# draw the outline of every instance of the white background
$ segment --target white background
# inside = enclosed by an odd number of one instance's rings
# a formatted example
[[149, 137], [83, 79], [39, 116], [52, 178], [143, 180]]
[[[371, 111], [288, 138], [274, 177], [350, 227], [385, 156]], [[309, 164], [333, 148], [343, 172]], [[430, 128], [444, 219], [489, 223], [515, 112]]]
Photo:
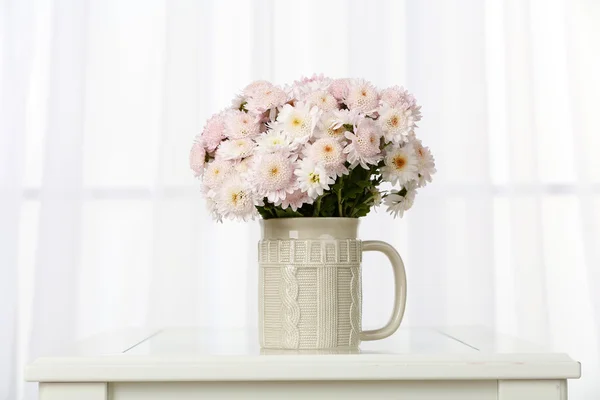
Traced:
[[[433, 183], [419, 193], [413, 209], [400, 221], [382, 212], [370, 214], [362, 223], [361, 238], [387, 240], [398, 248], [407, 265], [409, 292], [406, 325], [483, 325], [564, 351], [583, 363], [583, 379], [570, 384], [573, 400], [600, 398], [600, 315], [600, 77], [600, 2], [593, 0], [453, 0], [355, 1], [45, 0], [0, 0], [0, 399], [33, 398], [33, 385], [22, 385], [22, 368], [27, 360], [81, 337], [124, 326], [165, 325], [256, 326], [257, 224], [212, 223], [187, 164], [190, 144], [209, 116], [227, 105], [236, 93], [254, 79], [268, 79], [280, 85], [316, 72], [336, 77], [365, 77], [381, 88], [401, 83], [416, 95], [424, 115], [417, 134], [433, 149], [439, 171]], [[364, 327], [379, 327], [387, 321], [393, 300], [391, 270], [382, 256], [368, 254], [364, 263]]]

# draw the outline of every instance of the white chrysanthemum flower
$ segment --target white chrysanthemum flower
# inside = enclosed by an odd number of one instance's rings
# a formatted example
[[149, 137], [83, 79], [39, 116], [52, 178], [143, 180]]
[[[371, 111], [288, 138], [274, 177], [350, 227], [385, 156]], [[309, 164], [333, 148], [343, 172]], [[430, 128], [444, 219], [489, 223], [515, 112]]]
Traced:
[[400, 191], [394, 190], [389, 194], [385, 197], [384, 202], [387, 207], [387, 211], [391, 213], [394, 218], [399, 217], [403, 217], [405, 211], [411, 208], [414, 203], [414, 201], [416, 194], [416, 183], [413, 181], [407, 183], [405, 187]]
[[219, 186], [230, 176], [233, 171], [233, 164], [231, 161], [223, 160], [214, 160], [209, 162], [205, 169], [203, 177], [203, 183], [207, 189], [214, 189]]
[[270, 130], [254, 139], [257, 144], [256, 152], [260, 154], [279, 152], [286, 153], [291, 153], [293, 149], [292, 143], [288, 136], [281, 131]]
[[381, 133], [380, 129], [374, 121], [368, 118], [364, 118], [357, 126], [356, 133], [346, 132], [345, 136], [350, 142], [344, 149], [344, 153], [348, 153], [347, 160], [353, 168], [360, 164], [362, 168], [369, 169], [371, 165], [376, 165], [381, 160], [383, 156], [380, 149]]
[[251, 139], [247, 138], [238, 139], [228, 140], [223, 141], [217, 149], [215, 155], [216, 159], [231, 160], [240, 160], [249, 156], [253, 153], [255, 147], [255, 143]]
[[256, 116], [239, 110], [231, 110], [225, 114], [225, 128], [224, 132], [226, 137], [231, 139], [250, 138], [260, 134], [260, 124]]
[[376, 188], [371, 188], [370, 191], [372, 198], [372, 203], [373, 207], [377, 207], [381, 205], [383, 200], [381, 192]]
[[311, 204], [315, 201], [307, 193], [298, 189], [291, 193], [290, 193], [284, 198], [276, 202], [275, 205], [279, 206], [283, 209], [287, 209], [289, 206], [294, 211], [296, 211], [304, 205], [307, 204]]
[[219, 214], [226, 218], [244, 220], [253, 219], [257, 213], [255, 207], [256, 202], [253, 194], [247, 183], [240, 179], [232, 179], [225, 182], [219, 188], [215, 189], [215, 198], [217, 205], [217, 210]]
[[240, 110], [243, 104], [246, 103], [246, 99], [243, 94], [239, 94], [235, 96], [231, 103], [231, 109], [238, 110]]
[[350, 173], [344, 164], [346, 159], [342, 146], [338, 140], [329, 137], [325, 137], [317, 140], [305, 149], [305, 154], [307, 158], [316, 163], [323, 166], [328, 174], [332, 176], [340, 176]]
[[218, 222], [222, 222], [223, 217], [219, 212], [217, 208], [217, 203], [213, 197], [217, 194], [211, 191], [210, 193], [211, 194], [206, 196], [206, 207], [209, 213], [213, 219], [214, 220]]
[[275, 85], [269, 84], [262, 84], [250, 91], [252, 94], [247, 99], [247, 104], [245, 105], [245, 109], [254, 114], [261, 114], [269, 110], [283, 105], [288, 101], [288, 97], [285, 91]]
[[375, 111], [378, 107], [379, 101], [377, 89], [369, 82], [362, 79], [355, 79], [351, 81], [347, 96], [343, 102], [352, 110], [357, 110], [365, 114], [369, 114]]
[[364, 118], [364, 116], [360, 114], [359, 110], [348, 110], [344, 109], [342, 110], [337, 110], [333, 111], [333, 115], [332, 119], [334, 128], [338, 128], [344, 125], [351, 125], [355, 128]]
[[194, 173], [195, 177], [201, 176], [204, 169], [206, 156], [206, 152], [203, 144], [199, 142], [199, 137], [193, 144], [192, 148], [191, 148], [189, 157], [190, 167]]
[[388, 148], [384, 159], [385, 165], [381, 170], [383, 179], [394, 184], [404, 185], [407, 182], [418, 178], [417, 159], [413, 147], [409, 145], [402, 146], [404, 147], [395, 146]]
[[254, 162], [254, 155], [251, 155], [239, 161], [234, 163], [233, 167], [236, 172], [242, 177], [244, 177], [246, 173], [247, 173]]
[[335, 112], [327, 112], [320, 118], [315, 131], [315, 137], [329, 137], [341, 141], [344, 139], [344, 135], [347, 130], [344, 126], [344, 124], [340, 123], [340, 119]]
[[321, 91], [316, 91], [309, 94], [306, 99], [307, 104], [312, 106], [316, 106], [320, 109], [324, 111], [332, 111], [338, 109], [338, 103], [334, 96], [325, 90], [319, 90]]
[[415, 126], [415, 121], [411, 109], [392, 108], [385, 106], [380, 109], [379, 114], [378, 122], [380, 125], [384, 134], [386, 141], [398, 144], [406, 141], [410, 132], [412, 131]]
[[421, 187], [425, 186], [427, 183], [432, 181], [432, 176], [436, 171], [434, 158], [431, 152], [428, 147], [423, 146], [420, 140], [415, 139], [412, 143], [416, 156], [417, 160], [418, 178], [418, 186]]
[[307, 193], [308, 196], [314, 199], [323, 194], [325, 190], [329, 190], [330, 186], [334, 184], [334, 179], [327, 174], [325, 168], [313, 162], [309, 159], [304, 159], [298, 163], [298, 167], [295, 171], [296, 176], [298, 177], [299, 187], [302, 191]]
[[261, 198], [267, 197], [270, 202], [274, 203], [286, 197], [288, 193], [292, 193], [296, 188], [296, 179], [294, 175], [294, 163], [286, 154], [278, 153], [257, 155], [252, 167], [248, 173], [248, 177], [252, 182], [255, 190]]
[[273, 125], [273, 129], [279, 130], [286, 134], [295, 143], [306, 143], [313, 133], [320, 116], [321, 112], [317, 107], [311, 107], [304, 103], [298, 103], [294, 106], [287, 104], [283, 106], [277, 117], [277, 122]]

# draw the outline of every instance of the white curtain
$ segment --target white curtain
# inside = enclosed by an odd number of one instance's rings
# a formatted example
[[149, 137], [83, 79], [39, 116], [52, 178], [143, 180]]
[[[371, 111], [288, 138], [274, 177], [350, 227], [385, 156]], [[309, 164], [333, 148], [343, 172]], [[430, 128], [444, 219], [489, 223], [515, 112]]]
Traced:
[[[441, 0], [337, 1], [63, 0], [0, 0], [0, 399], [32, 398], [35, 388], [22, 382], [24, 363], [76, 339], [124, 326], [178, 326], [255, 327], [258, 224], [212, 223], [186, 162], [191, 140], [211, 114], [226, 106], [237, 91], [254, 79], [267, 79], [282, 84], [316, 72], [336, 77], [365, 77], [381, 87], [404, 83], [422, 104], [424, 118], [418, 132], [437, 158], [438, 173], [431, 185], [421, 191], [404, 220], [392, 220], [385, 212], [373, 213], [362, 221], [361, 238], [386, 240], [397, 247], [405, 259], [410, 284], [406, 325], [482, 325], [569, 353], [583, 364], [584, 379], [571, 384], [572, 399], [596, 399], [600, 392], [600, 335], [600, 122], [597, 111], [600, 106], [600, 3], [594, 0]], [[367, 255], [364, 264], [364, 326], [373, 328], [386, 322], [392, 305], [391, 270], [382, 257]]]

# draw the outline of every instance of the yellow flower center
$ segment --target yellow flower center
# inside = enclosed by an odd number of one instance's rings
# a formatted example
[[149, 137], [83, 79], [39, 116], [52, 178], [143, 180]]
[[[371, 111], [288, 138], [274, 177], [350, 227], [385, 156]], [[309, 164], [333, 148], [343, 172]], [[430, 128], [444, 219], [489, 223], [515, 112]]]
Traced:
[[330, 136], [334, 136], [334, 137], [342, 135], [346, 130], [345, 129], [343, 126], [340, 127], [336, 129], [332, 128], [327, 129]]
[[309, 181], [313, 183], [319, 183], [320, 181], [320, 176], [318, 174], [310, 173], [309, 176]]
[[401, 169], [405, 166], [406, 162], [406, 160], [405, 158], [401, 156], [398, 156], [394, 158], [393, 162], [397, 169]]
[[302, 124], [302, 122], [300, 118], [296, 117], [292, 120], [292, 125], [296, 127]]

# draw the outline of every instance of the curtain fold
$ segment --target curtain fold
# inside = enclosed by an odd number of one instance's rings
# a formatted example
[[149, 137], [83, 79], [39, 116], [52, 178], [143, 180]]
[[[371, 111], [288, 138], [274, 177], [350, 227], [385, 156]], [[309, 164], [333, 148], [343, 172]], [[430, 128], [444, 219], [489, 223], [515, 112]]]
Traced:
[[83, 134], [85, 123], [85, 77], [87, 52], [86, 41], [87, 1], [63, 0], [61, 11], [53, 13], [51, 48], [52, 55], [49, 78], [48, 119], [44, 140], [43, 176], [39, 194], [40, 207], [36, 248], [34, 299], [32, 311], [32, 332], [45, 332], [31, 337], [31, 356], [38, 356], [43, 353], [54, 351], [60, 344], [77, 337], [78, 294], [79, 288], [78, 279], [81, 251], [83, 164]]
[[[22, 368], [31, 358], [57, 350], [74, 339], [125, 326], [189, 326], [250, 328], [257, 325], [256, 243], [260, 235], [258, 222], [215, 224], [208, 215], [200, 191], [187, 167], [189, 146], [209, 116], [227, 106], [235, 94], [253, 79], [266, 79], [283, 84], [313, 73], [367, 78], [380, 87], [404, 85], [423, 107], [419, 135], [435, 154], [438, 172], [431, 185], [421, 190], [405, 219], [393, 221], [381, 209], [361, 221], [360, 238], [385, 240], [397, 247], [405, 260], [409, 282], [406, 325], [481, 325], [546, 345], [583, 362], [584, 378], [570, 384], [572, 399], [594, 399], [600, 387], [591, 377], [600, 372], [600, 253], [596, 244], [600, 239], [600, 124], [596, 115], [600, 102], [600, 53], [596, 50], [600, 31], [600, 5], [595, 0], [377, 0], [280, 2], [273, 0], [0, 0], [0, 86], [0, 399], [34, 399], [35, 387], [22, 383]], [[391, 270], [384, 258], [368, 253], [363, 262], [363, 325], [368, 329], [383, 326], [392, 310]]]
[[23, 338], [20, 331], [18, 312], [22, 310], [18, 303], [20, 286], [18, 266], [19, 240], [25, 147], [25, 138], [22, 133], [26, 130], [27, 98], [29, 87], [29, 75], [33, 56], [34, 24], [33, 1], [13, 2], [5, 1], [1, 3], [4, 12], [0, 15], [0, 59], [4, 60], [0, 67], [0, 136], [0, 366], [0, 398], [16, 398], [21, 374], [15, 367], [18, 363], [18, 349]]

